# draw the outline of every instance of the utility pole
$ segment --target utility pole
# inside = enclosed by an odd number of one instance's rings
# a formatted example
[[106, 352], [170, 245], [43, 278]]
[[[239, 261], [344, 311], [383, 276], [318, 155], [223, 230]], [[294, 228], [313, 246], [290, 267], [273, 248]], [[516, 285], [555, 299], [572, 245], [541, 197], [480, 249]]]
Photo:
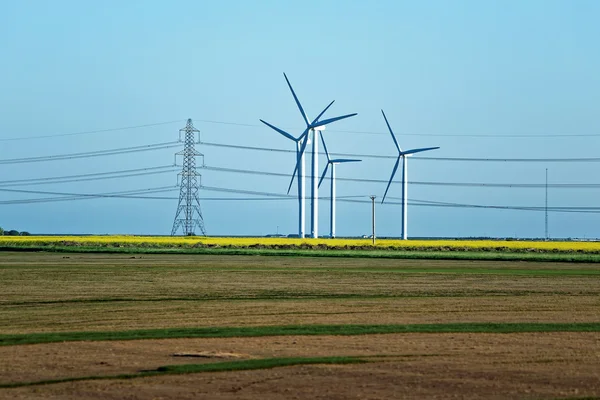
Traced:
[[200, 204], [199, 195], [198, 195], [201, 177], [196, 168], [196, 157], [204, 155], [195, 150], [195, 145], [194, 134], [199, 134], [199, 130], [195, 129], [191, 119], [188, 119], [185, 128], [179, 129], [179, 141], [182, 141], [181, 136], [182, 132], [185, 132], [184, 146], [184, 150], [175, 154], [183, 156], [183, 167], [182, 172], [178, 175], [181, 177], [180, 184], [180, 193], [178, 205], [172, 229], [171, 235], [174, 236], [178, 229], [182, 227], [184, 236], [191, 236], [195, 235], [194, 228], [198, 228], [201, 235], [206, 235]]
[[375, 229], [375, 200], [376, 196], [375, 195], [371, 195], [370, 197], [372, 201], [372, 244], [375, 245], [376, 238]]
[[545, 174], [545, 178], [546, 176], [545, 183], [545, 239], [547, 240], [549, 239], [548, 228], [548, 170], [546, 167]]

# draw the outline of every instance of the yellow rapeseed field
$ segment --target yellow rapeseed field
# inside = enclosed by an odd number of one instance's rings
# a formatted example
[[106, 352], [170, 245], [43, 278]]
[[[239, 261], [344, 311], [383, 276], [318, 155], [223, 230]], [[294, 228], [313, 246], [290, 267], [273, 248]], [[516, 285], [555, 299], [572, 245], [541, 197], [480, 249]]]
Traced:
[[371, 239], [330, 239], [326, 238], [314, 239], [255, 237], [211, 237], [119, 236], [0, 236], [0, 246], [10, 247], [17, 246], [47, 246], [132, 247], [232, 247], [242, 248], [251, 247], [287, 247], [330, 248], [342, 249], [363, 248], [421, 250], [447, 250], [524, 251], [600, 253], [600, 242], [556, 241], [514, 241], [472, 240], [412, 240], [378, 239], [373, 247]]

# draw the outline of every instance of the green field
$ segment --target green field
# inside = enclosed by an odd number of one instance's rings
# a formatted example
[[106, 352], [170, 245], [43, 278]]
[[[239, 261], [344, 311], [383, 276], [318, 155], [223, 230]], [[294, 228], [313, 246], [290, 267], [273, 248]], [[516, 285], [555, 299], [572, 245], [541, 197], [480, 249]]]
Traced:
[[[600, 267], [594, 263], [421, 259], [401, 259], [381, 257], [297, 257], [268, 255], [20, 252], [0, 252], [0, 358], [14, 360], [0, 367], [0, 397], [30, 398], [67, 395], [77, 388], [92, 387], [104, 390], [116, 381], [129, 382], [132, 391], [158, 396], [156, 385], [166, 380], [194, 387], [184, 376], [192, 375], [235, 374], [244, 369], [245, 374], [279, 374], [261, 370], [310, 371], [318, 376], [333, 367], [340, 380], [351, 372], [359, 381], [370, 382], [364, 362], [385, 374], [405, 374], [396, 369], [408, 362], [427, 376], [437, 364], [447, 365], [459, 376], [476, 370], [457, 372], [466, 361], [475, 369], [488, 368], [502, 380], [514, 368], [524, 374], [532, 368], [553, 381], [558, 394], [578, 387], [583, 395], [598, 396], [600, 389], [593, 383], [600, 356], [588, 348], [600, 339]], [[209, 348], [211, 355], [230, 350], [240, 354], [240, 360], [214, 358], [172, 358], [171, 352]], [[476, 394], [487, 394], [483, 381], [474, 378], [471, 390]], [[548, 386], [530, 382], [542, 397], [547, 397]], [[489, 360], [477, 353], [488, 347]], [[312, 344], [296, 348], [295, 342]], [[554, 344], [548, 351], [548, 339]]]
[[5, 244], [0, 247], [0, 251], [78, 253], [123, 254], [167, 254], [227, 256], [256, 256], [355, 258], [421, 259], [426, 260], [471, 260], [494, 261], [521, 261], [556, 262], [600, 263], [600, 253], [570, 251], [528, 252], [520, 250], [505, 249], [484, 251], [478, 250], [455, 250], [449, 251], [435, 248], [430, 250], [419, 249], [413, 250], [404, 250], [400, 249], [384, 250], [377, 248], [367, 250], [361, 249], [350, 250], [336, 249], [315, 249], [245, 248], [177, 247], [173, 246], [157, 247], [127, 246], [89, 246], [39, 245]]

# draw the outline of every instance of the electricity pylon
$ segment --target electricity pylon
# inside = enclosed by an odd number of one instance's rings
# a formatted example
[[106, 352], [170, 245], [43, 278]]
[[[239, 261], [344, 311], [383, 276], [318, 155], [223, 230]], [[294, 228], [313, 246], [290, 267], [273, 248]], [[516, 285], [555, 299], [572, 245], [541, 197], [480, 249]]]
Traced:
[[175, 154], [183, 156], [183, 168], [181, 173], [179, 173], [180, 181], [180, 193], [178, 205], [172, 229], [171, 235], [174, 236], [179, 228], [182, 227], [184, 236], [191, 236], [195, 235], [194, 229], [197, 227], [202, 235], [206, 235], [202, 214], [200, 206], [199, 191], [199, 184], [201, 184], [201, 176], [196, 169], [196, 157], [204, 155], [195, 150], [195, 145], [194, 134], [200, 132], [193, 125], [191, 119], [188, 119], [185, 127], [179, 130], [180, 134], [179, 141], [183, 132], [185, 133], [184, 146], [184, 150]]

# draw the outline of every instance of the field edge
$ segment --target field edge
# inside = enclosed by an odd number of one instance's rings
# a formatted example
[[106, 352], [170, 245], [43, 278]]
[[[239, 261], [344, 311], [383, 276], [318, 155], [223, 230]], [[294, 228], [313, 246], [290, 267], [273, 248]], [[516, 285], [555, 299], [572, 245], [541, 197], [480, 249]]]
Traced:
[[275, 256], [296, 257], [371, 258], [400, 259], [453, 260], [506, 261], [559, 262], [586, 263], [600, 263], [600, 254], [580, 252], [528, 252], [507, 250], [503, 251], [492, 250], [486, 251], [471, 250], [467, 251], [458, 250], [446, 251], [432, 249], [427, 251], [409, 250], [384, 250], [377, 248], [369, 250], [309, 249], [246, 248], [192, 247], [114, 247], [92, 246], [28, 246], [13, 246], [1, 245], [0, 252], [36, 252], [75, 253], [122, 254], [170, 254], [203, 255]]

